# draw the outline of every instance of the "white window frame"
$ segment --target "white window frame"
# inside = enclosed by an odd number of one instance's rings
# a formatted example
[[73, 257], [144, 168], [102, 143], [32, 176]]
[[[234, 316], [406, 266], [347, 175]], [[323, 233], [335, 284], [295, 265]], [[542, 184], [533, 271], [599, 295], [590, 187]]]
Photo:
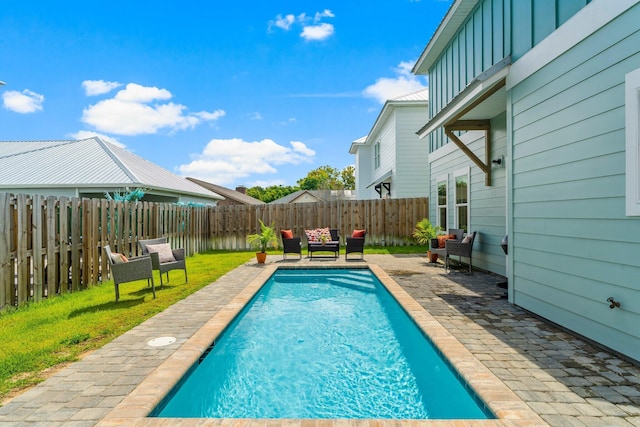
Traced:
[[637, 69], [625, 75], [625, 122], [626, 130], [625, 134], [626, 144], [626, 216], [640, 216], [640, 132], [639, 128], [640, 116], [640, 69]]
[[381, 162], [380, 159], [381, 143], [379, 139], [374, 145], [374, 170], [377, 170], [380, 166]]
[[[446, 231], [447, 224], [442, 225], [440, 220], [442, 216], [441, 217], [440, 211], [444, 208], [444, 216], [448, 224], [448, 213], [449, 189], [449, 184], [448, 180], [449, 178], [448, 174], [442, 176], [437, 177], [435, 191], [436, 189], [436, 212], [437, 226], [442, 228], [443, 231]], [[444, 183], [446, 191], [445, 204], [440, 206], [439, 188], [441, 183]]]
[[[471, 225], [470, 214], [470, 171], [469, 167], [465, 167], [454, 172], [453, 181], [453, 198], [454, 204], [455, 222], [456, 228], [460, 228], [458, 210], [461, 207], [466, 206], [467, 214], [467, 226], [466, 233], [470, 232]], [[457, 178], [462, 176], [466, 177], [467, 189], [466, 199], [466, 203], [458, 203], [457, 184]]]

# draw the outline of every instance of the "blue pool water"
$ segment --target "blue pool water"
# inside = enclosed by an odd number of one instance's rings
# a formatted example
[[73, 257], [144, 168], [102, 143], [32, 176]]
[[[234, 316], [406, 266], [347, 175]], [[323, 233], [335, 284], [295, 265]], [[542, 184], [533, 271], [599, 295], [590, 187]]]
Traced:
[[395, 300], [368, 269], [278, 270], [218, 339], [210, 351], [152, 415], [158, 417], [259, 418], [485, 419], [494, 417], [471, 394]]

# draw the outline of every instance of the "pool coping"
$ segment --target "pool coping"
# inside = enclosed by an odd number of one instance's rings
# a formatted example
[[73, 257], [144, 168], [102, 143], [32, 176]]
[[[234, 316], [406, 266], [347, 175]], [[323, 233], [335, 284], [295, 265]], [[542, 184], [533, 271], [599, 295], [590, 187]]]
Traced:
[[[227, 425], [242, 426], [249, 425], [290, 426], [302, 424], [345, 425], [391, 425], [405, 427], [421, 425], [484, 427], [521, 426], [548, 426], [546, 422], [539, 416], [506, 385], [500, 380], [382, 269], [377, 264], [367, 264], [367, 268], [376, 276], [420, 328], [497, 418], [489, 420], [338, 420], [253, 419], [155, 418], [148, 417], [212, 343], [278, 269], [278, 265], [268, 266], [200, 329], [171, 355], [96, 425], [104, 427], [126, 425], [132, 426], [201, 425]], [[287, 267], [287, 269], [306, 268], [302, 267]]]

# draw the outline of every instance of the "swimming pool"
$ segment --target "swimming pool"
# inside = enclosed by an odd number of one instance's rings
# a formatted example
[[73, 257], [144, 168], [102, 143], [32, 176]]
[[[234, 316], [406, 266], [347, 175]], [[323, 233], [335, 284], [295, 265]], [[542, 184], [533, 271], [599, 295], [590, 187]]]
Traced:
[[201, 357], [198, 362], [153, 412], [157, 417], [204, 418], [332, 418], [389, 419], [483, 419], [495, 417], [469, 389], [397, 302], [369, 269], [287, 269], [277, 271], [218, 338], [206, 357]]

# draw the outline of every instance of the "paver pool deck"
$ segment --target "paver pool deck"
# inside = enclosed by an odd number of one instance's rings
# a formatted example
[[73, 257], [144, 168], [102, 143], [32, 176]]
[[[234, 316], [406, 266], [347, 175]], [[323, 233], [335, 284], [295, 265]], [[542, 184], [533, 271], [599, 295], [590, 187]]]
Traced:
[[[442, 266], [429, 265], [423, 255], [365, 255], [365, 262], [328, 259], [282, 260], [282, 256], [269, 256], [267, 264], [302, 266], [378, 265], [487, 368], [541, 418], [530, 425], [571, 426], [640, 426], [640, 367], [592, 344], [500, 298], [506, 292], [496, 286], [504, 277], [477, 271], [471, 274], [455, 271], [446, 275]], [[21, 394], [0, 407], [0, 426], [84, 426], [118, 424], [108, 415], [149, 376], [230, 302], [266, 268], [251, 261], [237, 268], [201, 290], [157, 315], [108, 344], [61, 370], [39, 385]], [[289, 420], [283, 423], [278, 420], [204, 420], [191, 419], [181, 425], [230, 425], [345, 426], [372, 425], [366, 421]], [[148, 346], [148, 340], [163, 336], [176, 337], [176, 343], [161, 347]], [[427, 426], [453, 425], [449, 422], [432, 420], [418, 423]], [[161, 425], [177, 425], [177, 420], [167, 419]], [[502, 419], [500, 426], [520, 425]], [[394, 420], [375, 425], [396, 425]], [[471, 425], [465, 421], [458, 421], [455, 426]], [[150, 419], [149, 424], [158, 425], [158, 419]]]

